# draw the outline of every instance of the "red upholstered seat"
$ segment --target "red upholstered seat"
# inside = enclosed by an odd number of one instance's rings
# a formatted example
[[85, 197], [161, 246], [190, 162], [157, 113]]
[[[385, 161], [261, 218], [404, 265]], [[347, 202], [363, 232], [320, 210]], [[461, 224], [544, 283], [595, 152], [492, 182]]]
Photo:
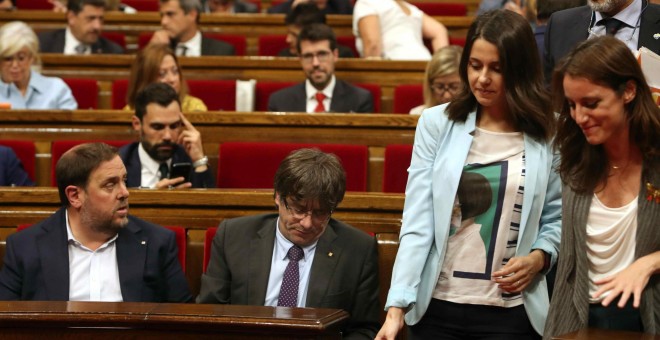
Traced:
[[394, 113], [408, 114], [411, 109], [424, 103], [423, 92], [423, 86], [420, 84], [406, 84], [404, 85], [399, 85], [395, 87], [394, 92], [393, 104], [394, 108]]
[[48, 0], [16, 0], [15, 4], [17, 9], [22, 10], [52, 10], [53, 6]]
[[178, 226], [165, 226], [166, 229], [172, 230], [175, 234], [176, 241], [178, 249], [178, 258], [182, 269], [185, 274], [186, 271], [186, 250], [187, 246], [186, 233], [186, 229], [182, 227]]
[[207, 229], [205, 233], [204, 244], [203, 267], [203, 273], [206, 273], [208, 265], [210, 261], [212, 244], [213, 239], [215, 236], [218, 228], [216, 227], [207, 228]]
[[64, 153], [73, 147], [80, 144], [94, 142], [102, 142], [118, 148], [131, 142], [131, 141], [102, 140], [63, 140], [61, 141], [53, 141], [51, 144], [51, 184], [53, 187], [57, 186], [56, 181], [56, 175], [55, 171], [57, 162], [61, 157], [63, 153]]
[[62, 78], [66, 84], [70, 87], [74, 97], [78, 104], [78, 109], [84, 110], [85, 109], [98, 109], [98, 85], [97, 80], [93, 79], [71, 78]]
[[434, 2], [416, 2], [412, 1], [410, 3], [416, 6], [426, 14], [430, 16], [467, 16], [467, 7], [465, 3], [456, 3]]
[[122, 0], [121, 2], [128, 6], [135, 8], [138, 11], [153, 11], [158, 12], [159, 10], [159, 1], [157, 0]]
[[107, 39], [112, 41], [120, 46], [125, 50], [126, 50], [126, 39], [124, 34], [119, 32], [102, 32], [102, 36]]
[[[203, 33], [204, 36], [215, 40], [219, 40], [227, 43], [233, 46], [235, 50], [235, 55], [240, 56], [244, 56], [246, 53], [247, 43], [246, 39], [244, 35], [237, 35], [214, 33]], [[144, 32], [139, 34], [138, 39], [138, 50], [143, 48], [148, 44], [151, 39], [153, 32]]]
[[269, 98], [272, 93], [289, 86], [296, 84], [296, 82], [270, 82], [266, 81], [264, 82], [260, 81], [256, 83], [255, 92], [255, 111], [268, 111], [268, 102]]
[[355, 44], [356, 40], [355, 36], [351, 35], [347, 36], [336, 36], [337, 44], [345, 46], [350, 48], [353, 52], [355, 57], [359, 57], [360, 55], [357, 49]]
[[36, 148], [34, 142], [30, 141], [8, 140], [0, 140], [0, 145], [6, 146], [11, 148], [17, 156], [21, 162], [29, 178], [33, 181], [35, 181]]
[[383, 182], [383, 192], [392, 193], [405, 193], [408, 176], [407, 169], [410, 167], [413, 145], [388, 145], [385, 150]]
[[128, 87], [128, 79], [118, 79], [113, 81], [112, 86], [112, 96], [111, 94], [112, 109], [119, 110], [123, 109], [126, 104], [126, 99]]
[[286, 35], [260, 35], [258, 38], [258, 56], [278, 56], [279, 51], [289, 46], [286, 40]]
[[381, 107], [381, 95], [382, 91], [381, 90], [380, 85], [376, 84], [366, 83], [355, 83], [354, 85], [365, 89], [369, 91], [372, 95], [374, 112], [372, 113], [380, 113]]
[[209, 111], [236, 111], [236, 82], [233, 80], [188, 80], [189, 93], [193, 96], [200, 98], [206, 105]]
[[275, 173], [281, 161], [292, 151], [302, 148], [317, 148], [324, 152], [335, 154], [340, 160], [346, 172], [348, 191], [367, 191], [367, 176], [368, 150], [367, 146], [361, 145], [326, 144], [288, 143], [256, 143], [228, 142], [220, 145], [217, 183], [219, 188], [273, 188], [273, 181]]
[[32, 226], [34, 224], [21, 224], [17, 226], [16, 231], [17, 232], [19, 232], [27, 228]]
[[463, 35], [463, 37], [451, 37], [450, 35], [449, 40], [449, 44], [463, 47], [465, 46], [466, 39]]

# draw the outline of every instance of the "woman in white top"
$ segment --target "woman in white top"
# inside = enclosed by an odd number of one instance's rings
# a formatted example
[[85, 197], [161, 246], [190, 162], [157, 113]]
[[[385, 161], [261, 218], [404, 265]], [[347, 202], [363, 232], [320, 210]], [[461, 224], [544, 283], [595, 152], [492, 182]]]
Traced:
[[434, 53], [433, 58], [429, 62], [426, 69], [423, 86], [424, 103], [410, 110], [410, 114], [421, 114], [424, 109], [449, 102], [459, 91], [462, 85], [460, 77], [458, 73], [462, 49], [460, 46], [447, 46], [440, 49]]
[[559, 128], [555, 141], [561, 156], [559, 171], [565, 186], [563, 193], [562, 238], [554, 293], [544, 336], [549, 338], [587, 327], [635, 331], [660, 334], [660, 199], [660, 110], [655, 104], [641, 68], [624, 43], [617, 39], [607, 36], [587, 40], [570, 53], [557, 68], [553, 76], [556, 111], [559, 111]]
[[431, 60], [431, 54], [424, 44], [423, 38], [432, 40], [433, 51], [448, 45], [449, 41], [446, 27], [414, 6], [402, 0], [358, 0], [355, 5], [353, 16], [353, 31], [356, 38], [356, 46], [362, 57], [371, 58], [380, 58], [398, 60]]

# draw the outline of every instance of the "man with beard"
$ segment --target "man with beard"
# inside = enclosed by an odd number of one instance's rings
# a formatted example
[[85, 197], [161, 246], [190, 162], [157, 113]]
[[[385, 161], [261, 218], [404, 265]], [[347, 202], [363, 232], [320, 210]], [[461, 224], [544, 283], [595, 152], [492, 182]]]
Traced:
[[202, 56], [235, 55], [235, 50], [233, 46], [225, 42], [205, 37], [202, 35], [198, 27], [201, 13], [204, 11], [200, 0], [160, 0], [160, 5], [161, 23], [162, 29], [154, 33], [149, 44], [166, 44], [170, 46], [177, 56], [190, 56], [195, 57]]
[[626, 43], [631, 51], [636, 51], [641, 47], [645, 47], [660, 55], [660, 40], [658, 36], [660, 32], [660, 5], [650, 3], [646, 0], [587, 0], [588, 5], [555, 12], [550, 18], [546, 26], [544, 66], [546, 81], [550, 82], [555, 65], [579, 43], [591, 37], [607, 35], [612, 35], [616, 38]]
[[225, 220], [221, 223], [213, 240], [210, 260], [206, 273], [202, 275], [201, 291], [197, 303], [209, 303], [289, 307], [338, 308], [350, 312], [350, 318], [342, 330], [343, 339], [373, 339], [380, 325], [380, 313], [377, 245], [375, 239], [368, 234], [330, 217], [343, 199], [346, 185], [345, 172], [336, 156], [313, 149], [302, 149], [291, 152], [280, 164], [274, 179], [274, 202], [279, 212]]
[[57, 184], [62, 207], [49, 218], [7, 238], [4, 265], [0, 274], [0, 300], [146, 302], [187, 302], [193, 300], [177, 256], [178, 250], [173, 232], [129, 215], [128, 202], [129, 193], [125, 184], [126, 170], [115, 148], [102, 143], [80, 144], [66, 152], [56, 164]]
[[[178, 94], [172, 87], [164, 83], [154, 83], [147, 86], [137, 95], [135, 105], [135, 114], [132, 119], [133, 129], [139, 133], [141, 140], [124, 146], [118, 151], [128, 171], [127, 182], [127, 187], [157, 188], [215, 188], [214, 178], [208, 166], [208, 159], [205, 155], [200, 134], [182, 113]], [[171, 177], [173, 164], [186, 163], [190, 164], [189, 181], [185, 181], [184, 177]]]
[[67, 55], [106, 54], [119, 54], [124, 53], [123, 48], [111, 41], [101, 36], [103, 25], [105, 9], [105, 0], [71, 0], [67, 2], [67, 28], [48, 32], [43, 32], [39, 34], [40, 46], [40, 51], [44, 53], [63, 53]]
[[335, 64], [338, 59], [338, 51], [335, 36], [331, 28], [324, 24], [317, 23], [306, 26], [300, 31], [297, 44], [299, 59], [307, 79], [304, 83], [285, 88], [274, 93], [270, 96], [268, 104], [268, 111], [304, 112], [311, 113], [319, 112], [362, 113], [373, 112], [373, 100], [370, 92], [364, 89], [356, 87], [336, 78], [334, 74]]

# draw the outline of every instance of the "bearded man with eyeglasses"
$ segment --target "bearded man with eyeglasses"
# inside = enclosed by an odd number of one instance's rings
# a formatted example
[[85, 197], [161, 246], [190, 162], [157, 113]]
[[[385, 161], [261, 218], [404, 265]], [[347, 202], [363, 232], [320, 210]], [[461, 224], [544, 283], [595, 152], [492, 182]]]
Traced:
[[341, 331], [344, 339], [373, 339], [379, 327], [380, 312], [377, 245], [374, 238], [362, 231], [332, 218], [332, 214], [344, 196], [346, 184], [345, 172], [336, 156], [313, 149], [301, 149], [293, 152], [282, 161], [276, 173], [274, 181], [274, 203], [279, 212], [225, 220], [221, 223], [213, 240], [210, 260], [206, 273], [202, 275], [201, 291], [197, 303], [217, 303], [221, 304], [327, 308], [343, 309], [350, 313], [350, 318]]

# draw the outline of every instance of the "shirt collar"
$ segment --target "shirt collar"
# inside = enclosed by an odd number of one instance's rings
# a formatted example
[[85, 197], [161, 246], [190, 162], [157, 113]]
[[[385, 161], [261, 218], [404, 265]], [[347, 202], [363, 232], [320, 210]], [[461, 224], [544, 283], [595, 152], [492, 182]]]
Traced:
[[189, 56], [192, 51], [196, 51], [201, 49], [201, 45], [202, 35], [200, 31], [198, 30], [194, 36], [189, 40], [186, 42], [179, 42], [176, 47], [182, 46], [186, 46], [187, 50], [187, 56], [188, 54]]
[[[638, 25], [642, 12], [642, 0], [633, 0], [633, 2], [625, 8], [612, 17], [615, 18], [623, 22], [630, 27], [634, 28]], [[595, 12], [595, 20], [597, 24], [605, 17], [599, 12]]]
[[[288, 251], [294, 244], [290, 241], [284, 237], [279, 228], [280, 222], [279, 216], [276, 222], [276, 233], [275, 248], [276, 254], [280, 254], [282, 256], [278, 256], [278, 259], [282, 260], [286, 259]], [[303, 261], [306, 259], [310, 258], [310, 254], [314, 252], [318, 242], [318, 239], [312, 244], [304, 247], [300, 247], [303, 249], [304, 255]]]
[[[142, 169], [146, 169], [155, 176], [158, 174], [159, 168], [161, 162], [155, 160], [148, 154], [144, 148], [141, 142], [138, 147], [138, 154], [140, 161]], [[169, 167], [171, 162], [171, 158], [166, 161]]]
[[322, 92], [325, 96], [328, 99], [332, 99], [333, 92], [336, 84], [336, 80], [334, 75], [332, 75], [330, 81], [326, 87], [321, 91], [319, 91], [313, 86], [309, 80], [309, 79], [306, 80], [305, 85], [306, 95], [308, 99], [315, 99], [315, 96], [317, 92]]
[[[69, 54], [75, 54], [75, 48], [81, 44], [83, 44], [74, 36], [69, 27], [68, 26], [65, 30], [65, 49], [64, 51], [66, 55], [67, 50]], [[88, 48], [87, 47], [87, 52], [91, 52], [91, 46], [85, 44]]]

